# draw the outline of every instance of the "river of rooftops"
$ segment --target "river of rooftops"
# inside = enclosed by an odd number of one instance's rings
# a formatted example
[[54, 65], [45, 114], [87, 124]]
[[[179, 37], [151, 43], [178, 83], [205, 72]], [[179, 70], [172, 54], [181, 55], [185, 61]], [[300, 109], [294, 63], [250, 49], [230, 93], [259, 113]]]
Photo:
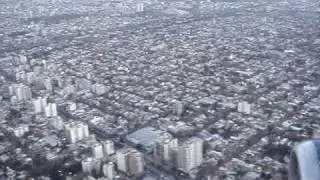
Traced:
[[[93, 0], [89, 2], [79, 0], [75, 1], [35, 1], [14, 3], [7, 1], [1, 7], [0, 37], [1, 65], [1, 142], [0, 163], [8, 165], [0, 170], [0, 176], [6, 174], [13, 177], [29, 175], [30, 165], [38, 158], [31, 155], [41, 151], [48, 158], [64, 155], [70, 165], [88, 153], [87, 149], [100, 140], [111, 139], [117, 144], [117, 148], [124, 146], [132, 146], [126, 137], [149, 127], [168, 132], [182, 140], [191, 137], [199, 137], [205, 141], [204, 161], [194, 174], [200, 174], [205, 177], [223, 179], [264, 177], [285, 177], [290, 148], [296, 143], [312, 137], [319, 128], [319, 66], [320, 37], [317, 33], [319, 26], [319, 9], [316, 1], [310, 0], [305, 4], [292, 1], [245, 1], [226, 2], [222, 1], [129, 1], [125, 3]], [[47, 117], [34, 113], [34, 107], [29, 101], [12, 104], [8, 90], [9, 86], [25, 82], [17, 77], [23, 72], [34, 72], [34, 81], [39, 82], [30, 85], [33, 98], [48, 96], [48, 101], [57, 104], [59, 117]], [[52, 118], [58, 118], [64, 123], [79, 121], [89, 124], [90, 138], [70, 145], [63, 130], [51, 127]], [[145, 178], [157, 178], [164, 174], [168, 178], [184, 178], [172, 172], [150, 166], [146, 169]], [[237, 105], [246, 101], [250, 106], [250, 113], [237, 112]], [[176, 113], [176, 104], [182, 109], [182, 113]], [[66, 172], [70, 177], [75, 175], [67, 168]], [[144, 153], [147, 159], [149, 152], [136, 147]], [[48, 78], [53, 87], [46, 85]], [[101, 93], [93, 89], [100, 86]], [[143, 9], [136, 7], [141, 4], [145, 5]], [[25, 56], [28, 62], [23, 62]], [[297, 12], [294, 16], [292, 10]]]

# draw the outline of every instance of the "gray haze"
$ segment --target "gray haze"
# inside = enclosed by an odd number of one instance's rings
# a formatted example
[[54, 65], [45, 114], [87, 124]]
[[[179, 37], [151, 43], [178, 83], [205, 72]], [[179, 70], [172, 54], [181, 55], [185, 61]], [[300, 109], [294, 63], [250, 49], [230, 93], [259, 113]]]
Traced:
[[110, 0], [0, 0], [0, 179], [84, 179], [114, 180], [118, 179], [169, 180], [187, 180], [191, 179], [206, 180], [276, 180], [287, 179], [287, 166], [291, 149], [295, 144], [320, 135], [320, 2], [315, 0]]

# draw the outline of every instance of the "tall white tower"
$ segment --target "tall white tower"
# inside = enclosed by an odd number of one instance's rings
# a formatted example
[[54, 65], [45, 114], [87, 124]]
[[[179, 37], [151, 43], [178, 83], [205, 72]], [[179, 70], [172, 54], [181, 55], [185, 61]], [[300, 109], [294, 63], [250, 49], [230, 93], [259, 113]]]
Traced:
[[46, 105], [47, 107], [47, 97], [43, 97], [40, 99], [41, 103], [42, 112], [46, 111], [45, 110]]
[[83, 134], [83, 138], [87, 138], [89, 135], [89, 129], [87, 124], [83, 123], [82, 124]]
[[190, 138], [190, 139], [184, 142], [179, 146], [177, 155], [178, 163], [178, 168], [183, 171], [187, 173], [191, 171], [190, 170], [200, 165], [202, 165], [201, 164], [203, 160], [203, 140], [199, 138]]
[[14, 95], [16, 96], [18, 101], [24, 101], [28, 100], [32, 98], [32, 95], [30, 87], [27, 86], [23, 84], [17, 84], [12, 86], [13, 94]]
[[77, 140], [80, 140], [84, 138], [83, 124], [81, 123], [77, 123], [79, 124], [76, 124], [74, 128], [75, 128], [77, 136]]
[[23, 90], [23, 100], [29, 100], [33, 97], [32, 96], [31, 88], [27, 86], [24, 85], [22, 86]]
[[168, 163], [173, 165], [175, 160], [174, 161], [175, 157], [174, 157], [178, 148], [178, 140], [174, 138], [169, 134], [167, 133], [163, 133], [163, 134], [159, 136], [156, 140], [154, 144], [154, 149], [153, 154], [156, 160], [162, 163]]
[[251, 110], [251, 105], [247, 102], [244, 101], [239, 103], [238, 104], [237, 108], [238, 112], [239, 112], [247, 114], [250, 114]]
[[82, 170], [84, 173], [91, 174], [94, 168], [94, 162], [92, 158], [88, 158], [84, 160], [83, 159], [81, 163], [82, 167]]
[[42, 112], [42, 110], [41, 97], [38, 98], [33, 100], [34, 110], [35, 108], [35, 113], [37, 113], [37, 114]]
[[120, 149], [122, 150], [118, 150], [116, 153], [117, 166], [118, 170], [123, 172], [127, 172], [128, 168], [127, 163], [127, 157], [129, 153], [127, 149]]
[[144, 10], [144, 4], [142, 3], [138, 3], [136, 7], [137, 12], [143, 12]]
[[69, 142], [71, 143], [75, 143], [77, 140], [77, 136], [78, 138], [76, 130], [74, 127], [74, 124], [72, 123], [68, 124], [66, 124], [65, 127], [66, 135], [68, 139]]
[[131, 175], [140, 175], [144, 173], [144, 159], [143, 154], [137, 151], [133, 151], [135, 152], [131, 152], [128, 159], [129, 170], [128, 174]]
[[107, 140], [103, 142], [103, 147], [105, 156], [109, 156], [115, 153], [114, 142], [110, 140]]
[[115, 170], [115, 166], [113, 162], [108, 162], [108, 163], [103, 165], [103, 172], [104, 176], [108, 178], [109, 180], [113, 180], [116, 174]]
[[93, 157], [96, 159], [100, 159], [104, 157], [103, 152], [103, 148], [101, 144], [99, 143], [97, 143], [93, 145], [91, 149], [92, 149]]
[[125, 148], [125, 149], [118, 150], [116, 154], [117, 162], [118, 170], [119, 170], [126, 173], [128, 175], [139, 175], [143, 174], [144, 170], [144, 155], [135, 149], [131, 148]]
[[89, 135], [88, 125], [84, 123], [80, 122], [76, 123], [75, 122], [71, 122], [71, 123], [65, 125], [65, 128], [68, 139], [70, 143], [75, 143], [75, 142], [83, 139], [88, 137]]
[[45, 108], [45, 113], [46, 117], [56, 117], [57, 115], [57, 108], [56, 103], [49, 103]]

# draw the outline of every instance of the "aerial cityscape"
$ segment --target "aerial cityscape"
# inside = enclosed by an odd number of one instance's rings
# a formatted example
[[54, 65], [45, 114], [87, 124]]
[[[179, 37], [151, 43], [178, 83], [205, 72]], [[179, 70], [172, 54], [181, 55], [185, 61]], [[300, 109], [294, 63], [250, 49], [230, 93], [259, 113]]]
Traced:
[[296, 144], [320, 135], [320, 0], [77, 0], [0, 0], [0, 180], [287, 180], [290, 152]]

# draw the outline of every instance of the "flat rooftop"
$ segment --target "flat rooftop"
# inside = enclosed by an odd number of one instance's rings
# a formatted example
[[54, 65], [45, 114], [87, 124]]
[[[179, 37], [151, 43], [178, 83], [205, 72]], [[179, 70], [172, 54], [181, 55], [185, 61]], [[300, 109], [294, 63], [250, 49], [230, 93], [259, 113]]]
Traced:
[[152, 127], [147, 127], [140, 129], [126, 136], [127, 140], [132, 143], [136, 145], [141, 145], [143, 149], [147, 151], [148, 152], [152, 152], [153, 146], [154, 143], [156, 139], [163, 131]]

